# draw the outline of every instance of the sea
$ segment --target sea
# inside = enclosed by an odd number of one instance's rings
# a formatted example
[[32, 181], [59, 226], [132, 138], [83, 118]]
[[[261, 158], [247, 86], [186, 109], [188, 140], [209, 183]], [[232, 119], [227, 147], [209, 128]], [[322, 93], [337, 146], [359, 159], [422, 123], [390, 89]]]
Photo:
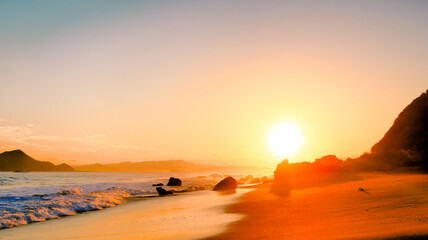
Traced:
[[[181, 187], [163, 187], [168, 190], [173, 190], [178, 193], [183, 192], [202, 191], [211, 190], [216, 183], [225, 177], [218, 173], [190, 173], [152, 172], [148, 173], [142, 172], [111, 173], [105, 172], [0, 172], [0, 230], [62, 217], [90, 211], [99, 210], [116, 206], [131, 200], [142, 198], [154, 198], [159, 196], [153, 184], [163, 183], [165, 186], [171, 176], [181, 179], [183, 183]], [[228, 174], [238, 179], [246, 175], [245, 174]]]

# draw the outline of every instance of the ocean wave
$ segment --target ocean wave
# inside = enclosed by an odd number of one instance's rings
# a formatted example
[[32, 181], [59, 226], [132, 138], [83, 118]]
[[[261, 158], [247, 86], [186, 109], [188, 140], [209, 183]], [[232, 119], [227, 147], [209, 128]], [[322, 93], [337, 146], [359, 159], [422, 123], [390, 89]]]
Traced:
[[[47, 193], [43, 193], [40, 188], [35, 188], [32, 195], [13, 194], [13, 191], [6, 196], [0, 196], [0, 229], [10, 228], [31, 223], [49, 220], [66, 216], [75, 215], [78, 213], [104, 209], [122, 204], [125, 200], [134, 198], [136, 199], [149, 196], [157, 196], [156, 190], [147, 182], [141, 183], [130, 183], [126, 184], [122, 183], [115, 184], [109, 183], [90, 184], [77, 187], [67, 187], [60, 189], [58, 187], [45, 189]], [[181, 187], [164, 187], [167, 189], [176, 193], [205, 190], [212, 189], [214, 181], [202, 178], [188, 179], [187, 184]], [[52, 193], [52, 189], [58, 190]], [[25, 193], [30, 192], [26, 189]]]
[[64, 216], [74, 215], [80, 212], [93, 211], [115, 206], [121, 204], [124, 199], [130, 197], [129, 193], [121, 188], [111, 188], [104, 191], [94, 192], [86, 194], [82, 194], [80, 189], [76, 188], [71, 189], [67, 189], [54, 194], [49, 194], [29, 196], [12, 196], [0, 197], [0, 211], [1, 215], [0, 220], [0, 229], [13, 227], [30, 223], [43, 221]]

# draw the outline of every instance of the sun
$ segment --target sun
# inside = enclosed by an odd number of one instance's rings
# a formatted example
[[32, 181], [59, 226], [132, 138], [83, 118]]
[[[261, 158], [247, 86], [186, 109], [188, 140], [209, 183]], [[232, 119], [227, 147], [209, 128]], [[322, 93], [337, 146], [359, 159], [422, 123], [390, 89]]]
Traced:
[[275, 126], [270, 132], [268, 138], [268, 144], [275, 156], [277, 156], [289, 158], [293, 156], [301, 147], [303, 142], [303, 138], [302, 133], [299, 128], [295, 124], [286, 122], [288, 123], [282, 123]]

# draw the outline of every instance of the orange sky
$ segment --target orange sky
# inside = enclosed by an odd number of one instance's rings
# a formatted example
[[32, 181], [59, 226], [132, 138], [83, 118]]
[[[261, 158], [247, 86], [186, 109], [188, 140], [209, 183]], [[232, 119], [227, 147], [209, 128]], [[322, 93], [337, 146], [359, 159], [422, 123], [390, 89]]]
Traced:
[[285, 2], [177, 2], [96, 2], [74, 1], [69, 3], [45, 2], [35, 6], [10, 2], [0, 4], [0, 110], [0, 150], [21, 149], [38, 159], [75, 164], [177, 159], [221, 165], [246, 165], [274, 167], [281, 159], [274, 156], [267, 143], [268, 132], [275, 124], [292, 121], [302, 129], [305, 143], [292, 161], [310, 161], [329, 153], [342, 158], [359, 156], [381, 138], [401, 110], [427, 88], [428, 36], [428, 4], [423, 2], [359, 1], [354, 3], [339, 1], [289, 3]]

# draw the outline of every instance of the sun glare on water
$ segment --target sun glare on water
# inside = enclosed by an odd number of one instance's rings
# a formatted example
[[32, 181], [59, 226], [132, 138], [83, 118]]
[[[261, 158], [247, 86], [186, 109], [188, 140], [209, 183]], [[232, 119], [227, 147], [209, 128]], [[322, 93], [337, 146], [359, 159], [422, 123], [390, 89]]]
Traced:
[[296, 152], [300, 149], [303, 142], [303, 137], [301, 132], [299, 128], [295, 124], [289, 123], [283, 123], [275, 126], [270, 132], [268, 138], [268, 143], [275, 156], [278, 156], [288, 158], [292, 157]]

